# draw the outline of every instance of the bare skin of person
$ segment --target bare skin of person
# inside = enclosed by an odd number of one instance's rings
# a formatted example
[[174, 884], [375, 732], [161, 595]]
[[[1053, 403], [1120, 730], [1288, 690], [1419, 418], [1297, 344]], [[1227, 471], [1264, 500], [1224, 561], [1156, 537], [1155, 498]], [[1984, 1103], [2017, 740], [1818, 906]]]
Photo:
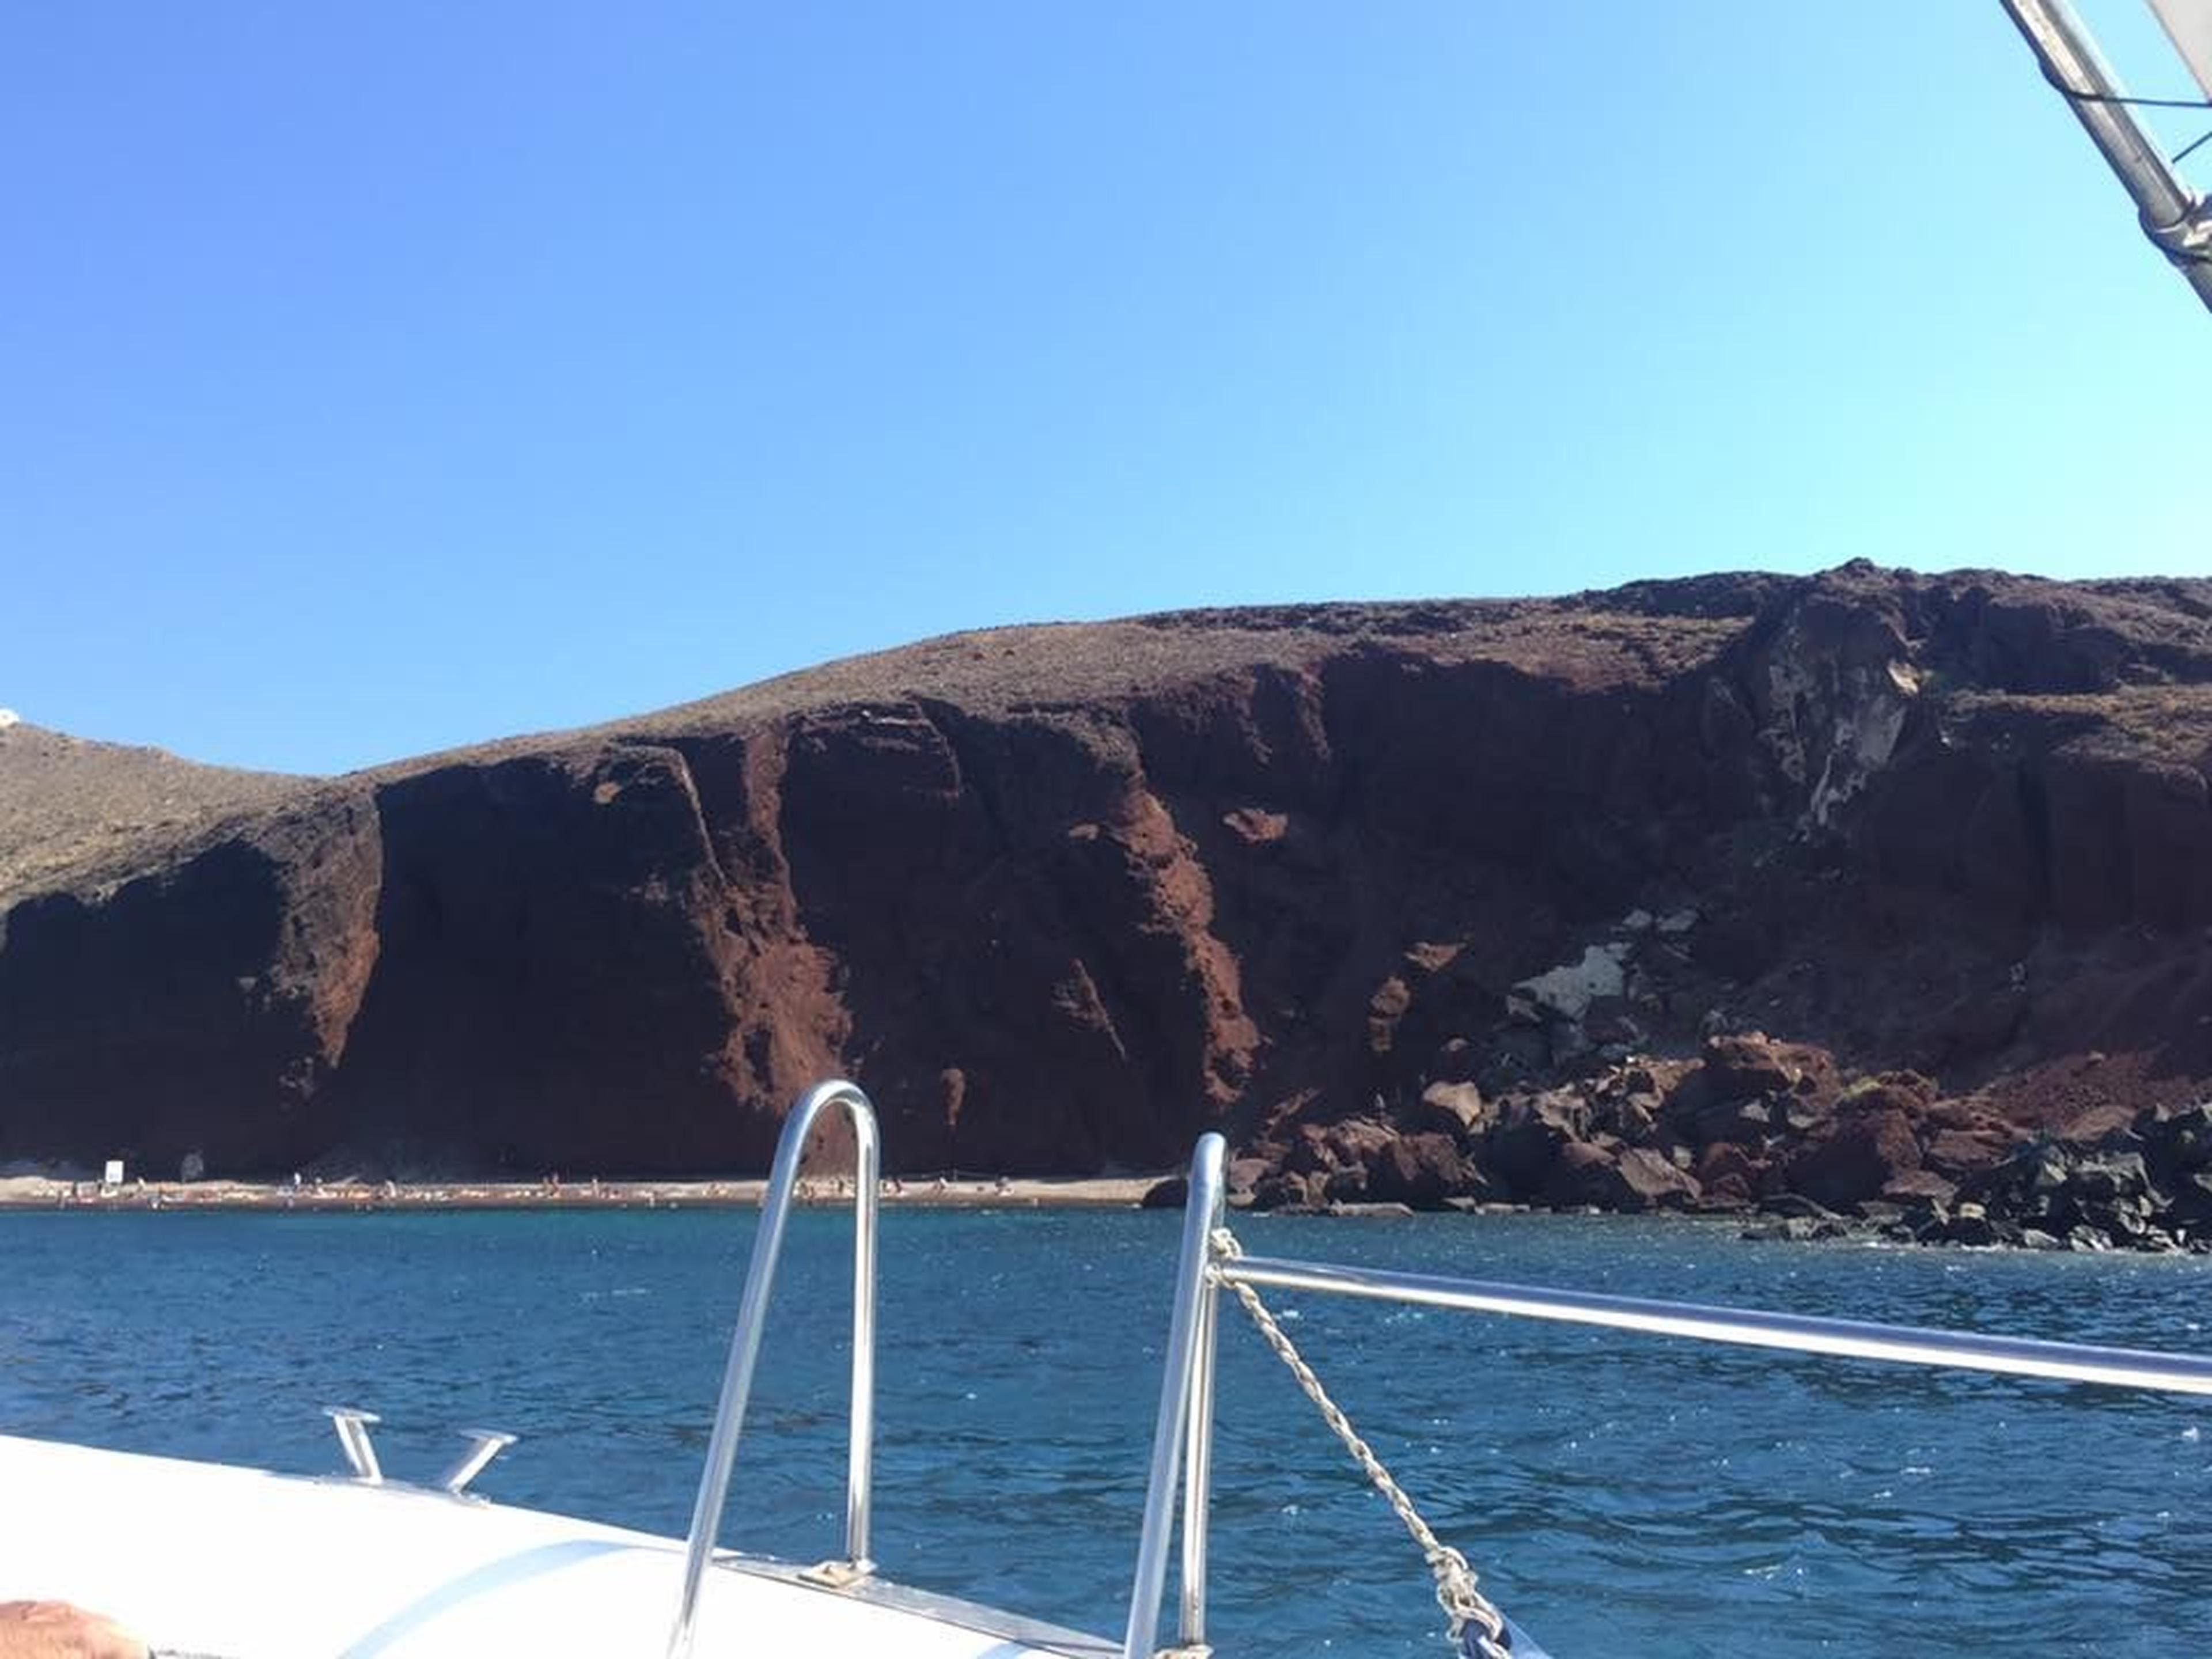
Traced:
[[62, 1602], [20, 1601], [0, 1602], [0, 1659], [149, 1659], [148, 1647], [106, 1619]]

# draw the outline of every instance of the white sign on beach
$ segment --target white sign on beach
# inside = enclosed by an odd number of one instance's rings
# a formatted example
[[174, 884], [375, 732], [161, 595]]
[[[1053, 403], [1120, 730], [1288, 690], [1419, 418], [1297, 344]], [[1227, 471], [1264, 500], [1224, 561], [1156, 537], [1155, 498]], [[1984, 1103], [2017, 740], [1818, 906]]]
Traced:
[[118, 1159], [110, 1159], [106, 1162], [103, 1175], [103, 1185], [110, 1187], [121, 1186], [125, 1178], [125, 1163]]

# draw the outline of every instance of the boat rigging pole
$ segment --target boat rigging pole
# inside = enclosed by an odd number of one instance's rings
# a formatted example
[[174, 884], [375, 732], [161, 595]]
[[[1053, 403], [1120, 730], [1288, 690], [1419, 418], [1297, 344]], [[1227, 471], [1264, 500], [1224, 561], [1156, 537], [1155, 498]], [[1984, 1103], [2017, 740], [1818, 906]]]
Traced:
[[2075, 116], [2136, 203], [2144, 232], [2175, 265], [2207, 307], [2212, 309], [2212, 205], [2189, 188], [2138, 122], [2119, 85], [2066, 0], [2001, 0], [2053, 85], [2065, 96]]

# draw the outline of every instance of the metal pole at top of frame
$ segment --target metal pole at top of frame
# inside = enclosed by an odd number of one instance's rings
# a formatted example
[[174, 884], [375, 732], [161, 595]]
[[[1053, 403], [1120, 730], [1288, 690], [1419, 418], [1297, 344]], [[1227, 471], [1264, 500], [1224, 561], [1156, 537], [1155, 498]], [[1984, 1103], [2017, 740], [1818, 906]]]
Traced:
[[2174, 264], [2208, 308], [2212, 308], [2212, 210], [2182, 180], [2124, 100], [2126, 95], [2066, 0], [2001, 0], [2042, 67], [2045, 76], [2064, 96], [2077, 118], [2136, 204], [2146, 234]]

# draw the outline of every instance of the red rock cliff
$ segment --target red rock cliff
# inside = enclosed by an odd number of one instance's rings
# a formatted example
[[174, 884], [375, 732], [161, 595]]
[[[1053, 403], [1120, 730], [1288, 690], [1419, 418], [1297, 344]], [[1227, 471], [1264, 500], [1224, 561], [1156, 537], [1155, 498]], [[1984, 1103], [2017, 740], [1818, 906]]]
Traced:
[[2189, 1097], [2212, 1078], [2212, 581], [2048, 583], [1977, 572], [1929, 578], [1856, 565], [1815, 578], [1720, 576], [1553, 600], [1278, 608], [955, 635], [586, 732], [515, 740], [327, 781], [247, 779], [20, 727], [0, 733], [0, 1159], [128, 1158], [158, 1170], [198, 1149], [213, 1173], [276, 1173], [339, 1154], [384, 1168], [611, 1173], [721, 1170], [763, 1162], [782, 1106], [821, 1074], [851, 1072], [878, 1100], [896, 1165], [1053, 1172], [1171, 1164], [1209, 1124], [1279, 1151], [1298, 1124], [1405, 1117], [1449, 1083], [1485, 1099], [1626, 1066], [1692, 1063], [1713, 1035], [1756, 1028], [1869, 1073], [1899, 1068], [2021, 1126]]

